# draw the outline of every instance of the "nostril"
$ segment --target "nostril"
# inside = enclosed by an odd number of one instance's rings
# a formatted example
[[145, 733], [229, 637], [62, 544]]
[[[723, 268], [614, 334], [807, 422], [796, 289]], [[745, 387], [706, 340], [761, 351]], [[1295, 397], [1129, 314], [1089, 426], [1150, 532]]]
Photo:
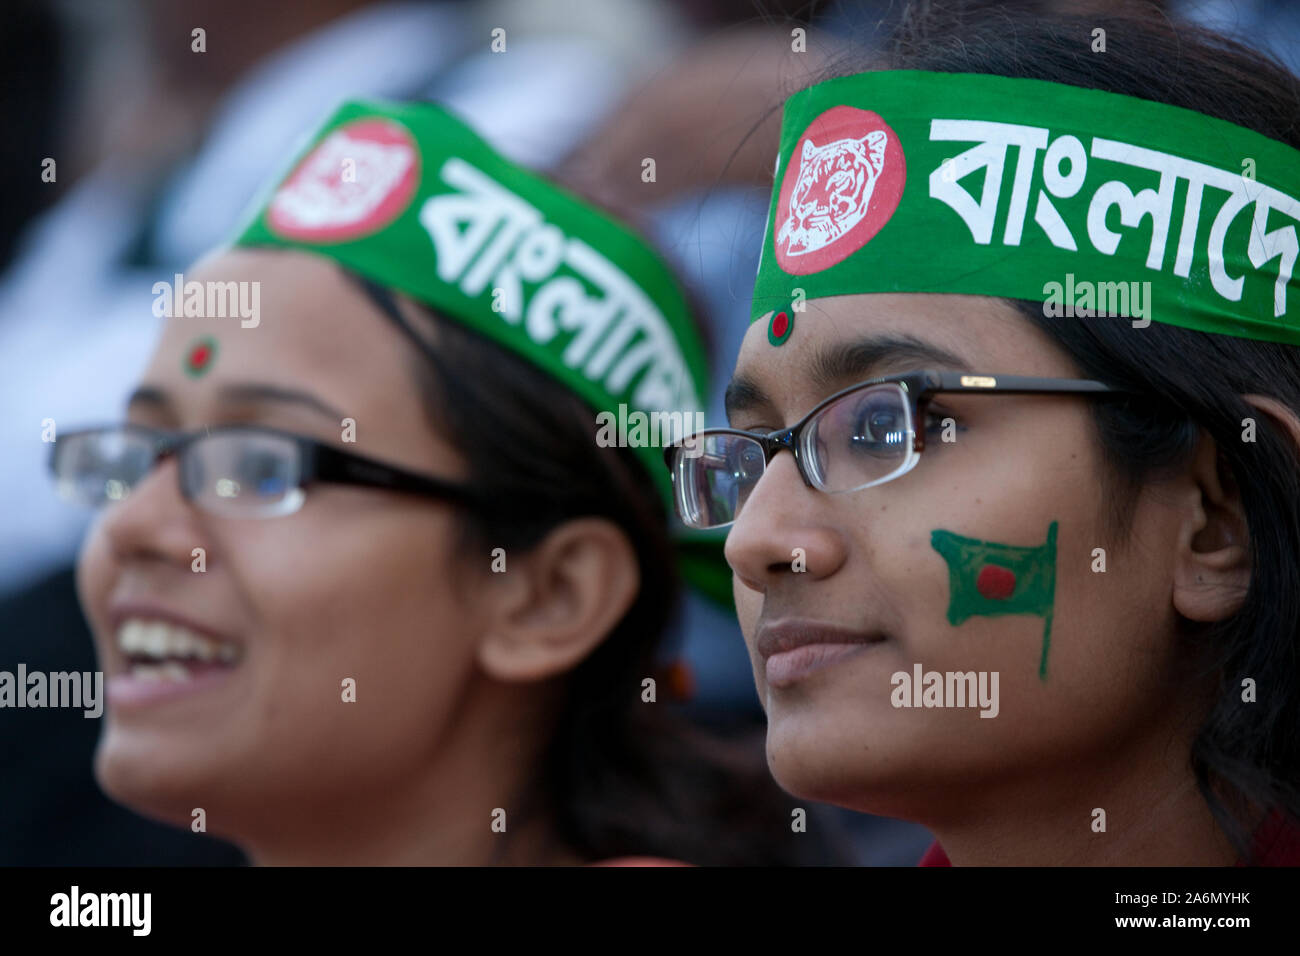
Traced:
[[775, 562], [770, 565], [768, 570], [770, 574], [795, 573], [804, 573], [808, 571], [807, 552], [804, 547], [792, 547], [789, 561]]

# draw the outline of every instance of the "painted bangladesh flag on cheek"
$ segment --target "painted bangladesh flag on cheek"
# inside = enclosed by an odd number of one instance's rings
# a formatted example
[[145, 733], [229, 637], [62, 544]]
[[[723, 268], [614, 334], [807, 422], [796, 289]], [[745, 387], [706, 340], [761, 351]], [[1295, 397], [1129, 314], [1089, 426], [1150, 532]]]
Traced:
[[1039, 673], [1040, 679], [1046, 679], [1054, 601], [1057, 523], [1053, 521], [1048, 528], [1046, 543], [1039, 546], [1021, 547], [969, 538], [944, 530], [933, 530], [932, 546], [945, 560], [949, 566], [950, 596], [947, 619], [955, 627], [973, 616], [993, 616], [1011, 614], [1032, 614], [1045, 618]]

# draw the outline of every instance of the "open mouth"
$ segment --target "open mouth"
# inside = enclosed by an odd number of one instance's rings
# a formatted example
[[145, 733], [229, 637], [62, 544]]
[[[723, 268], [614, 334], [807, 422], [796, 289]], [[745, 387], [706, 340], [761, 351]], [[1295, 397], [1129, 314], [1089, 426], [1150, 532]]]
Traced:
[[240, 648], [233, 643], [206, 638], [184, 627], [164, 622], [130, 618], [123, 622], [117, 633], [118, 648], [125, 655], [131, 675], [140, 679], [188, 680], [197, 674], [216, 669], [228, 669], [237, 663], [241, 655]]
[[125, 670], [109, 680], [109, 699], [111, 703], [127, 706], [161, 700], [213, 686], [225, 680], [241, 661], [244, 649], [237, 644], [203, 635], [181, 625], [165, 621], [131, 617], [122, 621], [117, 630], [116, 645], [125, 661]]

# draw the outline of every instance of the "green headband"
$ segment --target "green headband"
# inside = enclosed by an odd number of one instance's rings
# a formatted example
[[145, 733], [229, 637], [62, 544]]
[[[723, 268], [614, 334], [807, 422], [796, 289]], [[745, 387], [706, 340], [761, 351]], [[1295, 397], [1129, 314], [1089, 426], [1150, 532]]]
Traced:
[[[256, 204], [254, 215], [235, 240], [237, 245], [292, 248], [326, 256], [384, 286], [409, 294], [534, 363], [579, 395], [644, 462], [667, 504], [672, 494], [660, 447], [694, 431], [707, 387], [707, 358], [685, 299], [669, 268], [641, 238], [574, 195], [503, 158], [462, 122], [443, 109], [424, 103], [349, 102], [341, 106], [313, 136], [288, 170]], [[683, 541], [683, 572], [711, 593], [730, 600], [729, 574], [717, 563], [714, 537], [689, 535]]]
[[1036, 80], [976, 74], [881, 71], [835, 79], [801, 91], [786, 103], [772, 199], [755, 288], [753, 318], [805, 298], [876, 292], [962, 293], [1043, 301], [1047, 315], [1117, 314], [1235, 336], [1300, 345], [1300, 290], [1294, 280], [1300, 201], [1300, 151], [1247, 129], [1188, 110], [1117, 94]]

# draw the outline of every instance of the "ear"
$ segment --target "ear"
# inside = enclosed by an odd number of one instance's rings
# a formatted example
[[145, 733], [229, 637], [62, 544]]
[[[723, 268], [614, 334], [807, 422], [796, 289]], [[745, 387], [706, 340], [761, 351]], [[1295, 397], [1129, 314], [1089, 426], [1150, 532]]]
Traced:
[[493, 596], [484, 638], [480, 641], [477, 656], [481, 668], [492, 677], [505, 682], [538, 681], [566, 672], [588, 656], [605, 638], [634, 602], [640, 586], [640, 575], [635, 552], [625, 532], [609, 519], [590, 517], [568, 521], [555, 529], [525, 555], [508, 555], [507, 571], [499, 575], [499, 592]]
[[802, 159], [806, 160], [814, 154], [817, 148], [811, 139], [806, 139], [803, 144], [802, 153]]
[[1249, 537], [1245, 514], [1236, 485], [1229, 470], [1221, 464], [1218, 445], [1204, 433], [1196, 450], [1190, 475], [1194, 498], [1186, 520], [1180, 529], [1178, 554], [1174, 565], [1173, 604], [1182, 616], [1193, 621], [1210, 622], [1226, 619], [1240, 609], [1250, 582]]
[[1254, 394], [1248, 394], [1243, 396], [1246, 401], [1266, 414], [1290, 439], [1295, 448], [1296, 454], [1300, 457], [1300, 418], [1296, 411], [1273, 397]]

